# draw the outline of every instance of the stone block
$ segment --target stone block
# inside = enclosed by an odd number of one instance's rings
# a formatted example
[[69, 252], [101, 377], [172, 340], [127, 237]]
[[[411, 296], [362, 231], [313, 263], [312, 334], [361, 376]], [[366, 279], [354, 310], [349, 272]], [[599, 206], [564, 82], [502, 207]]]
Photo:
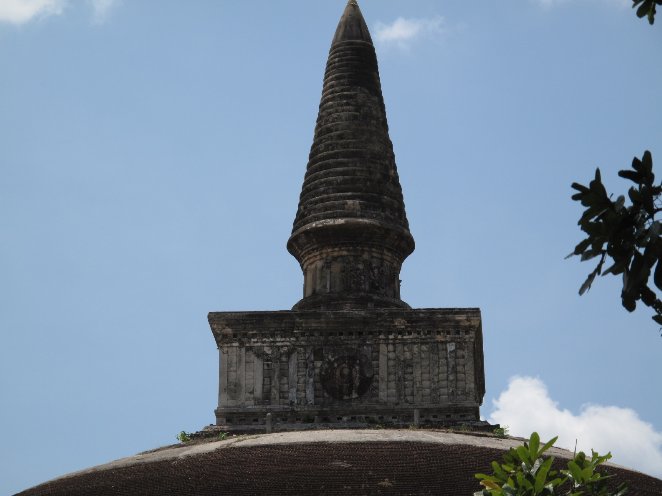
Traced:
[[[264, 416], [268, 412], [286, 412], [299, 418], [316, 418], [323, 423], [323, 418], [380, 416], [412, 419], [414, 407], [425, 413], [425, 418], [446, 419], [446, 411], [462, 409], [465, 418], [478, 420], [478, 409], [484, 394], [480, 316], [477, 309], [377, 309], [357, 311], [306, 311], [211, 313], [209, 319], [220, 353], [218, 422], [232, 430], [239, 429], [238, 424], [228, 422], [243, 412]], [[449, 326], [463, 331], [462, 342], [438, 340], [448, 334]], [[402, 408], [410, 412], [403, 415]]]

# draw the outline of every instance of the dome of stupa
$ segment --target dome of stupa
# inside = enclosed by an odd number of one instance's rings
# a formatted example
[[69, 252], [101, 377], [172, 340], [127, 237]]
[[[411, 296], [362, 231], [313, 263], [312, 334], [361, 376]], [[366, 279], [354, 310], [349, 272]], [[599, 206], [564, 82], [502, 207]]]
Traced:
[[[236, 436], [223, 440], [201, 440], [158, 449], [67, 475], [20, 493], [19, 496], [202, 496], [233, 495], [416, 495], [469, 496], [481, 489], [473, 474], [479, 472], [490, 473], [490, 462], [501, 458], [504, 451], [522, 444], [522, 439], [500, 438], [483, 434], [460, 433], [417, 429], [375, 429], [371, 430], [322, 430]], [[615, 481], [628, 483], [630, 496], [650, 496], [662, 494], [662, 481], [638, 472], [610, 464], [604, 467], [606, 472], [615, 475]], [[572, 457], [572, 452], [552, 447], [548, 454], [560, 460]]]

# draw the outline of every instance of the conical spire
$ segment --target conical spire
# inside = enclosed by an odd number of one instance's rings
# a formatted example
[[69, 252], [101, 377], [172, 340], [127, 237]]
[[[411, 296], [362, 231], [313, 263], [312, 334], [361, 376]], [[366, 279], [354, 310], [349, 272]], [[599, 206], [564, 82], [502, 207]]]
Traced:
[[390, 140], [375, 51], [367, 26], [356, 1], [350, 0], [340, 20], [329, 53], [314, 139], [288, 249], [300, 262], [304, 275], [304, 298], [294, 308], [342, 308], [408, 306], [400, 299], [399, 274], [402, 262], [414, 250], [414, 242], [409, 230], [392, 145]]

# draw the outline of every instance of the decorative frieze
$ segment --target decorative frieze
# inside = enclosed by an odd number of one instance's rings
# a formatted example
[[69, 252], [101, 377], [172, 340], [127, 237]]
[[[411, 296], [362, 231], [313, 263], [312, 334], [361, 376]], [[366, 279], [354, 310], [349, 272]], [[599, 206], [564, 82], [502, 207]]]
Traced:
[[415, 310], [380, 309], [367, 312], [273, 312], [213, 313], [208, 317], [221, 352], [221, 380], [217, 418], [222, 424], [242, 410], [260, 415], [277, 411], [310, 412], [315, 417], [337, 417], [348, 411], [376, 412], [388, 415], [388, 411], [421, 409], [440, 413], [439, 422], [445, 420], [444, 410], [463, 411], [466, 420], [478, 420], [477, 414], [484, 392], [482, 361], [480, 314], [477, 309], [437, 309]]

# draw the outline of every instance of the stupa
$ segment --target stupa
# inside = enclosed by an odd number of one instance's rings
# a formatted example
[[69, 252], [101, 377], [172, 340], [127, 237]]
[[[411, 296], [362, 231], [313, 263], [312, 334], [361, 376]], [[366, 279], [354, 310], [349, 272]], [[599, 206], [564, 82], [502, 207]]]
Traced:
[[[477, 432], [451, 432], [439, 429], [357, 429], [372, 423], [395, 427], [416, 424], [434, 427], [463, 424], [477, 431], [486, 426], [477, 413], [485, 391], [480, 310], [476, 309], [412, 309], [400, 299], [399, 273], [402, 262], [413, 250], [384, 109], [374, 48], [356, 0], [349, 0], [331, 46], [316, 131], [288, 249], [300, 263], [304, 276], [303, 298], [291, 310], [276, 312], [221, 312], [209, 314], [209, 321], [220, 352], [220, 383], [216, 425], [191, 441], [150, 451], [66, 475], [22, 492], [17, 496], [170, 496], [351, 494], [468, 496], [480, 488], [473, 474], [490, 471], [490, 462], [501, 458], [503, 452], [523, 441]], [[610, 464], [605, 469], [629, 485], [631, 496], [662, 495], [662, 480]], [[559, 459], [573, 458], [572, 452], [553, 448], [549, 453]], [[248, 436], [225, 434], [229, 432], [257, 432]], [[276, 432], [264, 434], [270, 426]]]
[[288, 248], [303, 269], [303, 297], [288, 311], [250, 312], [210, 312], [209, 322], [220, 352], [220, 385], [216, 424], [225, 431], [264, 431], [268, 413], [275, 429], [298, 429], [323, 425], [352, 426], [374, 423], [386, 425], [480, 423], [479, 410], [485, 392], [480, 310], [473, 308], [413, 309], [400, 298], [400, 271], [403, 262], [414, 250], [389, 133], [374, 44], [357, 2], [350, 0], [339, 22], [328, 57], [315, 133]]

